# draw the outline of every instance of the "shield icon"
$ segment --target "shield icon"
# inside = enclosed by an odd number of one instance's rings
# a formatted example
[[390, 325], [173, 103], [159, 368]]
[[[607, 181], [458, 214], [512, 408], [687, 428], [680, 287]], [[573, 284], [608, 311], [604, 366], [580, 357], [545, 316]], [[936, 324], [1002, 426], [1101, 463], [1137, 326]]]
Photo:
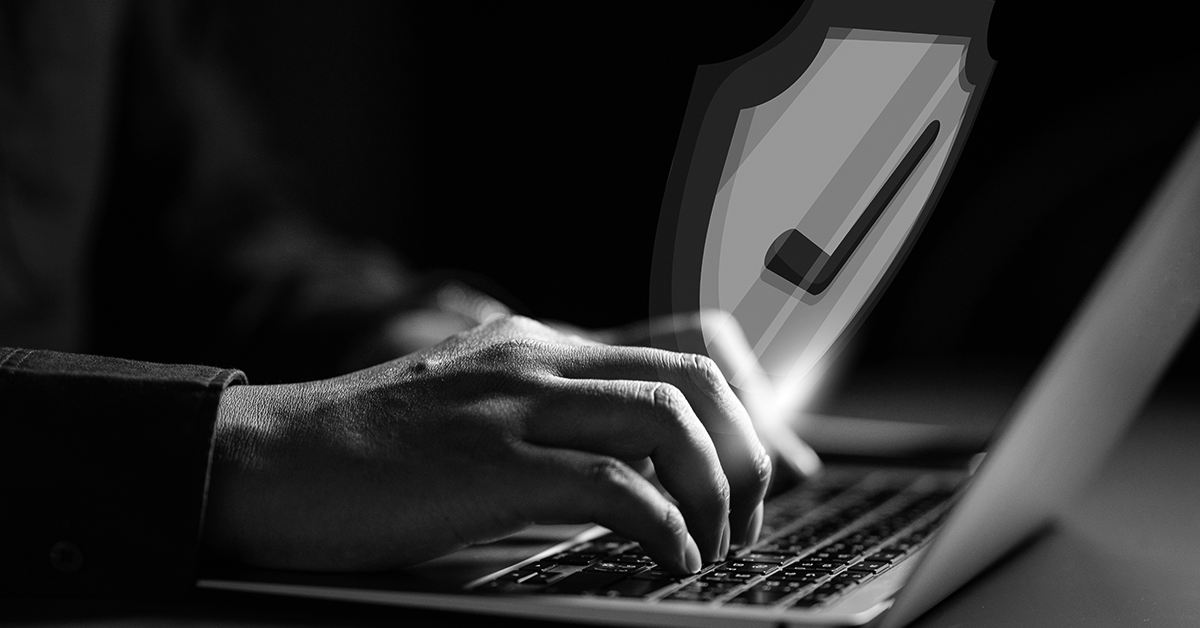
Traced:
[[961, 150], [994, 65], [985, 45], [991, 1], [920, 2], [815, 0], [806, 4], [781, 32], [763, 46], [739, 59], [698, 69], [666, 193], [656, 241], [651, 300], [655, 314], [716, 310], [733, 313], [757, 359], [727, 374], [736, 388], [755, 378], [768, 378], [781, 395], [799, 398], [811, 385], [813, 372], [845, 343], [885, 288], [931, 212]]

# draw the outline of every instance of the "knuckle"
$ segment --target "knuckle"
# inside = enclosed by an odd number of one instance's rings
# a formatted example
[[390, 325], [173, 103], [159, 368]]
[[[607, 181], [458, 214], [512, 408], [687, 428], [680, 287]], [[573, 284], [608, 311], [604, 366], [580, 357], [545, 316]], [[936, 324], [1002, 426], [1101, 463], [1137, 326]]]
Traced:
[[535, 340], [525, 338], [509, 338], [497, 342], [488, 349], [488, 356], [500, 364], [508, 366], [528, 366], [535, 362], [540, 348]]
[[710, 391], [720, 389], [726, 385], [725, 377], [716, 362], [709, 357], [699, 354], [683, 354], [684, 366], [688, 374], [697, 387], [703, 390]]
[[497, 347], [504, 353], [517, 356], [534, 354], [539, 347], [540, 343], [532, 338], [524, 337], [517, 337], [503, 340], [497, 343]]
[[552, 370], [550, 366], [551, 362], [545, 343], [530, 338], [518, 337], [499, 340], [479, 348], [467, 357], [467, 366], [475, 373], [488, 376], [490, 381], [512, 385], [519, 383], [534, 381], [545, 383]]
[[663, 382], [654, 382], [647, 390], [646, 394], [648, 403], [658, 414], [662, 414], [676, 421], [686, 415], [690, 407], [683, 393], [673, 385]]
[[600, 455], [589, 467], [588, 476], [592, 483], [607, 491], [622, 490], [629, 486], [632, 471], [623, 463], [615, 458]]

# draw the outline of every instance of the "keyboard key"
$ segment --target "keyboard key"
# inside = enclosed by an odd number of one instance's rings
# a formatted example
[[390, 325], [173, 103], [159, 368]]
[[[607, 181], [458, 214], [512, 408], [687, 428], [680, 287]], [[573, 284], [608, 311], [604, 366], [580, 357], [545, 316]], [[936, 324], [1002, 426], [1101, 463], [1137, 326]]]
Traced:
[[750, 573], [730, 571], [723, 569], [718, 569], [702, 577], [701, 580], [705, 582], [717, 582], [740, 583], [747, 582], [760, 575], [755, 573]]
[[907, 555], [907, 552], [895, 549], [882, 549], [867, 556], [866, 560], [869, 560], [877, 562], [886, 562], [891, 563]]
[[695, 581], [691, 583], [667, 596], [665, 600], [677, 600], [710, 601], [722, 596], [740, 585], [742, 583], [710, 582]]
[[672, 593], [663, 599], [674, 601], [691, 601], [704, 602], [711, 601], [720, 595], [719, 593], [709, 592], [697, 590], [681, 590]]
[[648, 579], [672, 579], [679, 580], [667, 572], [659, 568], [655, 567], [634, 574], [630, 576], [631, 578]]
[[847, 571], [850, 572], [856, 572], [871, 575], [877, 574], [890, 568], [891, 564], [889, 563], [885, 563], [862, 561], [849, 567]]
[[793, 541], [789, 541], [785, 539], [781, 539], [764, 545], [757, 549], [765, 551], [791, 554], [795, 555], [805, 551], [816, 545], [818, 541], [808, 539]]
[[829, 583], [825, 583], [815, 589], [805, 597], [810, 597], [814, 599], [827, 600], [840, 593], [848, 585], [833, 585]]
[[613, 534], [609, 534], [585, 543], [577, 548], [582, 551], [606, 554], [612, 553], [622, 549], [629, 545], [630, 541]]
[[721, 569], [735, 572], [755, 574], [761, 574], [769, 572], [777, 568], [780, 563], [770, 562], [759, 562], [740, 559], [729, 561], [722, 565]]
[[671, 578], [648, 579], [632, 577], [622, 580], [612, 585], [607, 586], [597, 591], [597, 594], [613, 597], [628, 597], [639, 598], [647, 596], [665, 587], [675, 584], [678, 580]]
[[855, 570], [851, 568], [846, 571], [838, 575], [836, 579], [842, 579], [853, 584], [857, 584], [871, 577], [875, 573], [865, 570]]
[[[912, 482], [885, 485], [862, 474], [840, 475], [808, 482], [797, 491], [772, 499], [765, 508], [763, 542], [748, 548], [737, 548], [728, 560], [705, 565], [701, 576], [680, 587], [680, 579], [660, 568], [637, 543], [613, 533], [580, 544], [564, 552], [521, 567], [476, 589], [495, 593], [534, 592], [638, 598], [670, 590], [665, 599], [707, 601], [726, 598], [735, 590], [739, 592], [729, 603], [760, 606], [777, 604], [804, 590], [817, 587], [794, 604], [798, 607], [817, 606], [886, 570], [924, 543], [937, 527], [928, 516], [956, 493], [945, 489], [919, 494], [923, 488]], [[910, 529], [920, 520], [920, 529]], [[890, 512], [878, 514], [883, 507]]]
[[598, 561], [585, 568], [584, 572], [591, 572], [595, 571], [628, 574], [639, 570], [643, 568], [641, 565], [633, 564], [634, 565], [608, 561]]
[[534, 574], [525, 578], [520, 581], [520, 584], [529, 586], [532, 585], [545, 585], [550, 583], [562, 576], [560, 572], [547, 571]]
[[831, 592], [839, 592], [857, 584], [861, 581], [861, 575], [850, 573], [843, 573], [832, 578], [815, 589], [814, 592], [822, 591]]
[[540, 590], [541, 593], [568, 594], [580, 594], [592, 592], [609, 586], [624, 578], [626, 574], [620, 573], [597, 571], [583, 571], [572, 574], [545, 588]]
[[791, 558], [795, 554], [791, 553], [785, 553], [763, 552], [755, 551], [740, 557], [737, 560], [767, 563], [782, 564]]
[[820, 559], [829, 561], [846, 562], [850, 561], [858, 557], [861, 552], [837, 551], [823, 551], [813, 554], [811, 557], [815, 559]]
[[536, 574], [537, 572], [533, 570], [521, 569], [514, 570], [502, 575], [495, 579], [496, 581], [505, 582], [517, 582], [528, 577]]
[[806, 559], [794, 564], [798, 568], [815, 570], [832, 571], [836, 570], [846, 564], [846, 561], [837, 561], [818, 559]]
[[601, 554], [594, 553], [572, 552], [566, 552], [551, 558], [560, 565], [573, 565], [578, 566], [587, 565], [601, 558]]
[[780, 600], [794, 593], [796, 589], [772, 588], [762, 588], [756, 587], [739, 594], [729, 602], [736, 604], [763, 605], [771, 605], [776, 603]]
[[772, 574], [766, 578], [770, 581], [785, 582], [791, 582], [807, 584], [816, 582], [829, 575], [828, 571], [802, 569], [784, 569], [779, 572]]

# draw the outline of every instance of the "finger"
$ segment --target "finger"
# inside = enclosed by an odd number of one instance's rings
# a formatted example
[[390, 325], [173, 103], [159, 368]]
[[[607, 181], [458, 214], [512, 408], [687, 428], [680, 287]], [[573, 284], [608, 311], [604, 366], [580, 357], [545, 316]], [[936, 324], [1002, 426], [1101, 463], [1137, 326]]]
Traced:
[[741, 327], [730, 312], [712, 309], [660, 318], [625, 327], [611, 334], [623, 344], [637, 344], [682, 351], [703, 352], [715, 362], [745, 407], [760, 439], [774, 460], [782, 462], [796, 476], [802, 478], [814, 476], [821, 468], [820, 457], [795, 432], [789, 424], [787, 413], [793, 409], [781, 407], [774, 386], [760, 368], [755, 355]]
[[678, 500], [689, 529], [709, 561], [722, 558], [722, 538], [728, 525], [730, 487], [717, 451], [708, 433], [681, 392], [673, 386], [662, 382], [619, 380], [563, 380], [550, 395], [546, 406], [526, 423], [525, 438], [533, 443], [606, 455], [625, 460], [650, 458], [663, 487]]
[[787, 420], [791, 409], [782, 407], [774, 386], [759, 366], [755, 355], [740, 326], [730, 314], [717, 311], [701, 312], [709, 354], [725, 374], [745, 406], [760, 439], [777, 459], [782, 461], [795, 474], [802, 478], [810, 477], [818, 473], [822, 465], [819, 456], [795, 432]]
[[748, 527], [748, 535], [744, 542], [749, 545], [753, 544], [757, 542], [761, 533], [765, 509], [761, 502], [755, 509], [751, 517], [750, 523]]
[[666, 569], [682, 574], [696, 573], [702, 564], [696, 542], [689, 534], [685, 520], [679, 509], [633, 469], [613, 457], [578, 451], [526, 444], [525, 449], [527, 464], [524, 486], [538, 489], [519, 491], [515, 505], [523, 519], [540, 523], [571, 523], [594, 522], [641, 544], [648, 555]]
[[682, 392], [686, 400], [709, 434], [715, 446], [731, 488], [730, 507], [731, 530], [734, 543], [744, 542], [753, 510], [765, 495], [770, 477], [771, 463], [757, 436], [746, 411], [713, 361], [697, 354], [683, 354], [642, 347], [582, 347], [568, 363], [558, 365], [560, 374], [566, 377], [586, 379], [625, 379], [668, 383]]

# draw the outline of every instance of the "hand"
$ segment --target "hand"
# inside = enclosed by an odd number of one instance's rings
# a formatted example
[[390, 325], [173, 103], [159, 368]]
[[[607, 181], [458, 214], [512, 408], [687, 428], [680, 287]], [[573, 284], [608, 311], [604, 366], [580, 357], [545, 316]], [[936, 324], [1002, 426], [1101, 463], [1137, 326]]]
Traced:
[[[223, 395], [217, 427], [205, 532], [207, 549], [231, 558], [268, 567], [335, 570], [388, 568], [407, 565], [518, 531], [532, 523], [596, 522], [637, 541], [663, 567], [685, 574], [726, 554], [730, 543], [752, 542], [761, 524], [761, 503], [770, 475], [770, 460], [759, 443], [745, 411], [711, 359], [649, 348], [610, 347], [558, 332], [529, 319], [503, 317], [453, 337], [431, 349], [333, 379], [301, 384], [231, 387]], [[640, 473], [651, 465], [673, 500], [663, 495]]]
[[649, 346], [675, 351], [707, 355], [713, 359], [727, 380], [737, 382], [733, 389], [748, 411], [760, 439], [773, 458], [777, 471], [786, 471], [776, 477], [802, 479], [814, 475], [822, 468], [818, 455], [798, 436], [789, 421], [798, 409], [783, 406], [773, 384], [757, 366], [757, 359], [741, 328], [731, 314], [716, 310], [704, 310], [688, 314], [660, 317], [620, 328], [590, 332], [574, 329], [575, 333], [611, 344]]

